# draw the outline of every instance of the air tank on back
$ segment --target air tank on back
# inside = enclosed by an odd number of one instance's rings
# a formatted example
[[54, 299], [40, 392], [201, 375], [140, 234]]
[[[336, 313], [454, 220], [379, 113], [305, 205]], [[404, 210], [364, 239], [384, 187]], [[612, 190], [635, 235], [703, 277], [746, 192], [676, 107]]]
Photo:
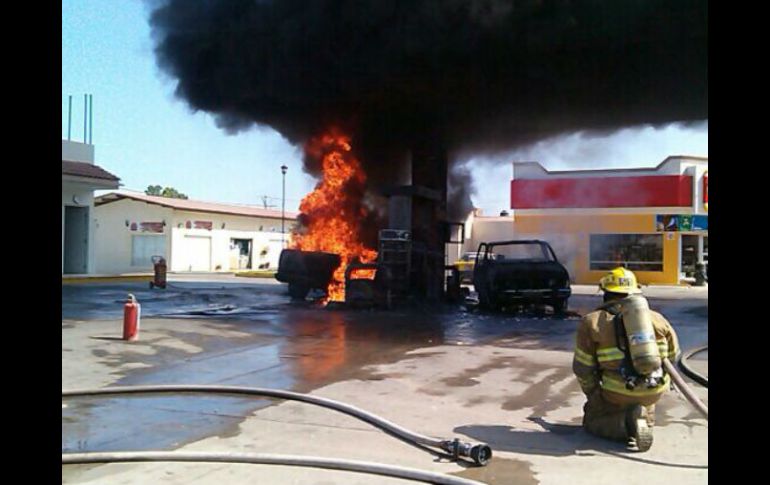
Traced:
[[634, 367], [639, 374], [650, 374], [660, 368], [662, 364], [660, 353], [657, 344], [649, 307], [647, 299], [640, 295], [635, 295], [622, 299], [621, 312], [624, 325], [628, 339], [629, 349]]

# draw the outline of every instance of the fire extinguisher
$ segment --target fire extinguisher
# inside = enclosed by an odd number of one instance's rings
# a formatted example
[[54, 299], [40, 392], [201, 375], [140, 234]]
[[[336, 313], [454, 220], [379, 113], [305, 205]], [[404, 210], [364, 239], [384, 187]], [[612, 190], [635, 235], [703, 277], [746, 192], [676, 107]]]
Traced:
[[141, 307], [133, 294], [128, 294], [128, 299], [124, 306], [123, 336], [123, 340], [132, 341], [137, 340], [139, 331], [141, 311]]

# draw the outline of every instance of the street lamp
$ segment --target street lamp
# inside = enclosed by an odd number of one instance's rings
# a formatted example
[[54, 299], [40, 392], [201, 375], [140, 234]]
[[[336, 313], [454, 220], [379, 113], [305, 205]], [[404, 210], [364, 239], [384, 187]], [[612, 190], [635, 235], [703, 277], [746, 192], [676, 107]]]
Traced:
[[285, 239], [284, 241], [285, 235], [285, 176], [288, 168], [286, 165], [282, 165], [281, 168], [283, 178], [282, 183], [282, 242], [282, 248], [286, 247], [285, 246]]

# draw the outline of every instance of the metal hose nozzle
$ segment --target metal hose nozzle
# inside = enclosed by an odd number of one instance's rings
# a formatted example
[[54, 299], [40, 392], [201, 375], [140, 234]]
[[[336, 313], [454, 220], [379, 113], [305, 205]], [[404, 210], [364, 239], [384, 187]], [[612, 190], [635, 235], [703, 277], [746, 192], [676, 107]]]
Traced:
[[487, 444], [474, 444], [465, 442], [461, 442], [456, 438], [453, 440], [449, 440], [441, 442], [441, 449], [452, 454], [455, 459], [459, 458], [459, 457], [470, 458], [479, 466], [484, 466], [488, 463], [492, 456], [492, 450]]

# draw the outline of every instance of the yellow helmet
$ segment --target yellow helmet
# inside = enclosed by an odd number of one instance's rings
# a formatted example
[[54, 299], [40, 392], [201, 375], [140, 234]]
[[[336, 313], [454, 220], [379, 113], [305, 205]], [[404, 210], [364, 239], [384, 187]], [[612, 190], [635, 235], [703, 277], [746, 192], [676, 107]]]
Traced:
[[600, 281], [599, 286], [603, 291], [608, 292], [624, 294], [639, 294], [641, 291], [638, 286], [634, 273], [627, 269], [622, 267], [618, 267], [609, 272], [606, 276], [602, 277]]

